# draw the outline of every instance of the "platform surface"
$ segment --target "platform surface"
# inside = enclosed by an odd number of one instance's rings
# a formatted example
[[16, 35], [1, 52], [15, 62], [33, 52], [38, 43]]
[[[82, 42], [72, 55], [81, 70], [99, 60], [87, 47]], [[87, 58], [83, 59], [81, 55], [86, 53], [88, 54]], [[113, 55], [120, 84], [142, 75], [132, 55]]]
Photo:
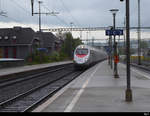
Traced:
[[132, 102], [127, 102], [125, 101], [126, 81], [126, 66], [123, 64], [118, 63], [118, 73], [120, 77], [120, 78], [115, 79], [113, 76], [113, 71], [108, 64], [108, 61], [104, 61], [96, 65], [85, 72], [76, 79], [73, 81], [68, 85], [62, 89], [44, 103], [35, 109], [33, 112], [149, 112], [150, 110], [150, 75], [141, 71], [139, 71], [136, 69], [131, 69], [131, 88], [132, 92], [133, 100]]
[[22, 72], [26, 71], [39, 69], [53, 66], [65, 64], [70, 63], [72, 63], [72, 61], [65, 61], [61, 62], [57, 62], [53, 63], [41, 64], [33, 65], [19, 66], [15, 67], [7, 68], [0, 69], [0, 76], [7, 75], [15, 73]]

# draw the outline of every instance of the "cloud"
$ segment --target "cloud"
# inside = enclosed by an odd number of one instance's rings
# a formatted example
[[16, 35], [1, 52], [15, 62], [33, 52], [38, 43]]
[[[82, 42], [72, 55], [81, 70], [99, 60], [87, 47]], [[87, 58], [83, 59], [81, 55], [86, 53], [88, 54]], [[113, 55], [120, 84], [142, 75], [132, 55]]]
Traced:
[[[79, 24], [83, 27], [89, 27], [107, 26], [105, 27], [112, 25], [112, 15], [109, 10], [113, 8], [115, 8], [119, 9], [119, 11], [116, 16], [116, 26], [123, 26], [125, 15], [125, 2], [120, 2], [120, 0], [42, 0], [43, 2], [41, 6], [41, 11], [44, 12], [57, 11], [60, 13], [58, 17], [42, 15], [42, 28], [63, 27], [69, 27], [70, 26], [70, 22], [74, 22], [75, 26], [79, 26]], [[7, 13], [8, 18], [0, 16], [0, 24], [1, 28], [17, 26], [21, 26], [26, 27], [31, 26], [34, 30], [38, 30], [38, 15], [31, 16], [31, 11], [30, 0], [3, 0], [2, 2], [1, 0], [1, 5], [0, 10], [6, 11]], [[141, 22], [142, 26], [150, 26], [150, 17], [149, 13], [150, 9], [149, 4], [150, 4], [150, 0], [141, 0]], [[137, 8], [137, 0], [131, 0], [130, 3], [130, 20], [131, 26], [137, 26], [138, 11]], [[90, 37], [95, 36], [95, 38], [108, 38], [102, 33], [96, 32]], [[34, 12], [38, 12], [38, 5], [37, 0], [35, 0], [34, 11]], [[80, 36], [79, 32], [74, 33], [75, 36]], [[86, 39], [86, 31], [83, 35], [84, 39]], [[136, 33], [132, 35], [136, 36]]]

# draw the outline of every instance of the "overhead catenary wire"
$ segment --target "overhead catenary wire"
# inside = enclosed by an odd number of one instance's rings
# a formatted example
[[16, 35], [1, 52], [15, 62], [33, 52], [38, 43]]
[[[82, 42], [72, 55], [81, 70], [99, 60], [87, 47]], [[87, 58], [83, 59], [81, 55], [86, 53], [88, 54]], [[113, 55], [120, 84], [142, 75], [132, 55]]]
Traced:
[[70, 15], [76, 24], [81, 27], [81, 26], [77, 19], [73, 16], [68, 8], [65, 4], [63, 0], [59, 0], [64, 8], [65, 8], [68, 13], [69, 15], [70, 13]]
[[11, 0], [11, 2], [12, 2], [21, 9], [28, 14], [31, 15], [31, 12], [26, 9], [19, 4], [17, 4], [19, 3], [14, 0]]
[[[69, 26], [69, 24], [61, 18], [59, 16], [55, 15], [56, 18], [62, 23], [68, 26]], [[50, 12], [52, 11], [48, 8], [48, 7], [43, 4], [42, 6], [47, 10]]]
[[[18, 8], [22, 11], [23, 11], [25, 15], [24, 16], [28, 15], [29, 17], [30, 15], [29, 20], [32, 20], [32, 23], [34, 21], [35, 22], [33, 19], [35, 18], [31, 16], [31, 12], [29, 10], [19, 3], [17, 2], [19, 1], [14, 0], [10, 0], [13, 5], [15, 8], [15, 9], [19, 9]], [[17, 18], [14, 16], [10, 16], [9, 11], [8, 12], [7, 16], [8, 14], [8, 16], [4, 18], [8, 18], [10, 20], [14, 21], [14, 22], [22, 24], [22, 20], [20, 18], [22, 17]], [[58, 21], [62, 24], [68, 27], [70, 27], [70, 22], [65, 22], [67, 21], [62, 18], [62, 17], [55, 15], [57, 16], [55, 16]], [[43, 7], [47, 10], [51, 12], [51, 11], [48, 7], [43, 4], [41, 4], [42, 6]], [[1, 9], [2, 4], [1, 6], [1, 0], [0, 1], [0, 11]], [[71, 16], [72, 18], [73, 16], [71, 14], [71, 12], [70, 14], [68, 9], [68, 12]], [[29, 26], [28, 24], [24, 24], [24, 25]], [[35, 1], [39, 2], [39, 0], [37, 0]], [[67, 9], [69, 8], [66, 8], [66, 5], [65, 8]], [[13, 15], [12, 13], [11, 15]], [[73, 19], [75, 20], [77, 19]], [[76, 22], [78, 21], [74, 21]]]
[[1, 9], [1, 0], [0, 1], [0, 11]]
[[[16, 8], [20, 8], [23, 12], [24, 11], [25, 14], [26, 12], [25, 17], [28, 13], [29, 16], [31, 13], [17, 2], [15, 0], [11, 0], [11, 3], [15, 5], [14, 8], [16, 5]], [[9, 11], [5, 17], [6, 18], [16, 23], [18, 23], [22, 24], [22, 21], [18, 20], [18, 17], [17, 19], [13, 17], [8, 14], [9, 13]], [[30, 27], [30, 25], [28, 24], [23, 23], [24, 26]], [[33, 23], [33, 18], [31, 18], [29, 19], [32, 20]], [[1, 1], [1, 3], [2, 3], [2, 2]], [[36, 29], [37, 29], [37, 28], [36, 27]]]
[[11, 2], [23, 11], [25, 12], [23, 13], [27, 13], [31, 18], [30, 18], [34, 23], [33, 18], [35, 18], [31, 16], [31, 12], [26, 9], [17, 2], [15, 1], [17, 0], [11, 0]]
[[72, 18], [77, 25], [81, 27], [80, 23], [79, 22], [71, 13], [69, 9], [65, 4], [63, 0], [58, 0], [60, 1], [62, 5], [68, 13]]
[[[68, 13], [68, 15], [70, 15], [73, 20], [74, 23], [72, 24], [76, 27], [81, 27], [80, 23], [78, 21], [71, 13], [69, 9], [65, 4], [63, 0], [59, 0], [63, 7], [64, 7], [64, 11], [65, 9]], [[81, 37], [82, 36], [80, 31], [79, 33], [78, 31], [79, 36]], [[72, 22], [72, 21], [71, 20], [71, 22]]]
[[[26, 9], [23, 7], [17, 2], [15, 0], [11, 0], [11, 3], [13, 3], [16, 6], [16, 8], [20, 8], [22, 11], [26, 12], [27, 14], [30, 14], [30, 12]], [[21, 21], [18, 20], [18, 18], [16, 19], [17, 18], [11, 17], [11, 16], [8, 16], [8, 13], [7, 16], [5, 18], [7, 18], [14, 21], [14, 22], [16, 22], [16, 23], [21, 23]], [[26, 25], [27, 26], [25, 23], [24, 25]], [[31, 20], [32, 18], [30, 18]], [[26, 15], [26, 14], [25, 15]], [[29, 25], [28, 26], [29, 26]]]
[[[62, 23], [66, 25], [68, 25], [65, 21], [56, 15], [55, 17]], [[48, 7], [43, 4], [40, 5], [50, 12], [52, 12]], [[36, 0], [36, 2], [39, 2], [39, 0]]]

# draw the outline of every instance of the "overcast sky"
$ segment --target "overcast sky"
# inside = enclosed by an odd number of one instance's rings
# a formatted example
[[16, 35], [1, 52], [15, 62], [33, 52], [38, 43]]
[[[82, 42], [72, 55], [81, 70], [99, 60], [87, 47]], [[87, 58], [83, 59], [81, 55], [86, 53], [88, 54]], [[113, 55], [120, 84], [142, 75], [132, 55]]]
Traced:
[[[63, 27], [70, 26], [70, 22], [74, 22], [74, 27], [99, 27], [103, 26], [107, 27], [111, 25], [112, 25], [112, 15], [109, 10], [115, 8], [119, 9], [119, 11], [116, 16], [116, 26], [123, 26], [123, 24], [125, 16], [125, 2], [120, 2], [120, 0], [40, 0], [43, 1], [43, 2], [41, 6], [42, 12], [52, 12], [50, 11], [59, 12], [60, 13], [56, 16], [48, 16], [42, 15], [42, 28]], [[3, 11], [7, 12], [8, 17], [4, 17], [0, 16], [0, 27], [2, 28], [6, 27], [19, 26], [29, 26], [33, 28], [34, 30], [38, 30], [38, 15], [32, 16], [31, 15], [31, 7], [30, 0], [0, 0], [0, 10]], [[149, 4], [150, 6], [150, 0], [141, 0], [141, 25], [144, 26], [149, 26], [150, 28], [150, 9]], [[138, 15], [137, 10], [138, 0], [130, 0], [131, 27], [132, 26], [137, 26], [137, 19]], [[34, 8], [35, 12], [38, 12], [38, 0], [34, 0]]]

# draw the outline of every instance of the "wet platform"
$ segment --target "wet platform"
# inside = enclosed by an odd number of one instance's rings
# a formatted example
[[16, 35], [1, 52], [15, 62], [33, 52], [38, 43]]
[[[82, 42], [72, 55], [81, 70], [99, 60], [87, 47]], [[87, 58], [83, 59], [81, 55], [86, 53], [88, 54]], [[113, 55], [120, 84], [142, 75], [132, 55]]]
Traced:
[[30, 71], [34, 70], [32, 71], [36, 70], [49, 67], [60, 65], [66, 64], [73, 63], [72, 61], [65, 61], [63, 62], [57, 62], [53, 63], [41, 64], [33, 65], [19, 66], [15, 67], [5, 68], [0, 69], [0, 77], [3, 76], [9, 75], [12, 74], [24, 72]]
[[120, 78], [114, 78], [113, 73], [113, 71], [108, 64], [108, 61], [104, 61], [96, 65], [85, 72], [76, 79], [69, 84], [58, 92], [52, 97], [35, 109], [33, 112], [149, 112], [150, 110], [150, 74], [145, 73], [134, 68], [132, 68], [131, 73], [131, 86], [133, 98], [133, 102], [127, 102], [125, 101], [126, 81], [126, 66], [123, 64], [118, 63], [118, 71]]
[[0, 69], [11, 67], [24, 66], [25, 62], [24, 59], [8, 58], [0, 58]]

